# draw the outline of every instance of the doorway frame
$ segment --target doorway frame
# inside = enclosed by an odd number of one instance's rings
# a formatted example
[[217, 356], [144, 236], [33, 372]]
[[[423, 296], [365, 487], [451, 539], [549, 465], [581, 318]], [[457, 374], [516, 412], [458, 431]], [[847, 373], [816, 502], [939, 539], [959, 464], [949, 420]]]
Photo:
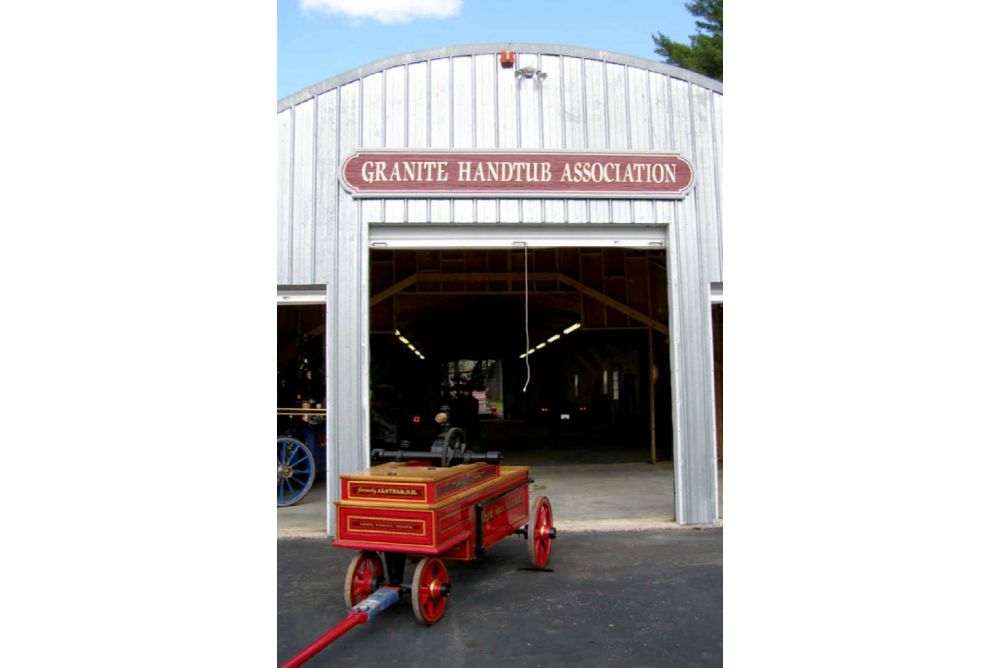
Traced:
[[718, 521], [717, 463], [715, 458], [714, 381], [711, 362], [711, 315], [708, 284], [701, 285], [701, 259], [677, 250], [684, 240], [677, 238], [675, 223], [540, 224], [386, 223], [368, 220], [353, 230], [343, 230], [329, 261], [334, 270], [327, 286], [327, 399], [329, 407], [327, 425], [327, 534], [335, 536], [335, 502], [340, 496], [340, 475], [368, 467], [370, 458], [369, 349], [369, 263], [371, 250], [587, 247], [665, 248], [667, 257], [667, 295], [675, 481], [675, 518], [679, 524], [711, 524]]

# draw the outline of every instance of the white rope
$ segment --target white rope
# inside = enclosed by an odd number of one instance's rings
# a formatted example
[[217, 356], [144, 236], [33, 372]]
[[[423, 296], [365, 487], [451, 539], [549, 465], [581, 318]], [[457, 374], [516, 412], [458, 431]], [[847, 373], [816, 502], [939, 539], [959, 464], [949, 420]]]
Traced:
[[530, 363], [530, 356], [528, 352], [530, 349], [530, 343], [528, 323], [528, 250], [527, 244], [524, 245], [524, 280], [525, 302], [525, 332], [526, 340], [525, 359], [527, 374], [527, 378], [521, 392], [526, 392], [529, 383], [531, 378]]

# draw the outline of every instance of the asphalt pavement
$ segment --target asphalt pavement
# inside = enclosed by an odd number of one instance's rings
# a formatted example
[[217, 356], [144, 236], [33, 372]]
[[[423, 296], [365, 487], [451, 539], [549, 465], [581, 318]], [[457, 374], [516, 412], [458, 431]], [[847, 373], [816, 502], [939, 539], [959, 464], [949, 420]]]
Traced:
[[[354, 628], [307, 663], [308, 667], [360, 665], [436, 667], [549, 666], [709, 667], [722, 665], [722, 528], [622, 532], [559, 533], [546, 571], [530, 570], [526, 540], [515, 536], [501, 540], [477, 562], [446, 561], [453, 589], [443, 619], [429, 627], [417, 622], [406, 599], [366, 624]], [[331, 547], [328, 540], [281, 540], [277, 542], [278, 577], [277, 664], [286, 661], [346, 615], [343, 593], [345, 572], [355, 552]], [[408, 563], [404, 581], [409, 582], [414, 567]]]

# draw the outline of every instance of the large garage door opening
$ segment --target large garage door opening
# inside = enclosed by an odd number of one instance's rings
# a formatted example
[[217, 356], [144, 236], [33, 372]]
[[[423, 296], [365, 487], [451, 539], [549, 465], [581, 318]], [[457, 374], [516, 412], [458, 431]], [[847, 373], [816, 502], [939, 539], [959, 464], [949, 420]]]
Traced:
[[501, 450], [506, 464], [545, 465], [662, 462], [673, 456], [667, 330], [666, 259], [664, 250], [597, 247], [563, 248], [371, 250], [369, 257], [370, 406], [372, 447], [410, 447], [420, 451], [430, 445], [438, 429], [432, 418], [447, 405], [454, 425], [464, 427], [473, 450]]

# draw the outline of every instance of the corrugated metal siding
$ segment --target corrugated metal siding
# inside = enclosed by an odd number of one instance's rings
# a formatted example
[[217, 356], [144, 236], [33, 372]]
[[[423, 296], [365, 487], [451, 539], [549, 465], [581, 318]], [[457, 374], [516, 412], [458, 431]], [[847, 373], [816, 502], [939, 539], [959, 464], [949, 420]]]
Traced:
[[[278, 102], [278, 236], [277, 281], [279, 285], [327, 284], [329, 441], [328, 494], [337, 497], [339, 474], [364, 467], [367, 454], [367, 326], [367, 223], [560, 223], [667, 224], [670, 274], [668, 284], [678, 522], [711, 522], [718, 520], [708, 284], [722, 281], [721, 177], [721, 85], [698, 75], [642, 59], [573, 47], [508, 44], [445, 48], [388, 59], [330, 79]], [[361, 148], [501, 148], [680, 152], [695, 166], [695, 186], [685, 199], [673, 201], [492, 199], [355, 199], [339, 185], [339, 170], [344, 157]], [[518, 53], [517, 67], [539, 67], [547, 78], [519, 79], [499, 65], [497, 53], [506, 48]], [[335, 531], [330, 513], [327, 530]]]
[[277, 148], [277, 183], [278, 187], [277, 210], [277, 281], [278, 285], [291, 283], [291, 255], [290, 246], [291, 224], [291, 208], [292, 110], [279, 113], [277, 132], [278, 143]]
[[721, 94], [717, 84], [674, 68], [633, 58], [575, 48], [522, 45], [516, 67], [531, 66], [546, 72], [546, 79], [515, 79], [512, 69], [501, 68], [496, 54], [502, 47], [486, 45], [460, 53], [457, 48], [438, 50], [444, 57], [401, 56], [362, 70], [354, 78], [348, 73], [279, 102], [279, 147], [278, 284], [325, 284], [331, 279], [325, 251], [346, 208], [360, 216], [361, 206], [347, 206], [337, 178], [341, 160], [359, 147], [576, 149], [680, 151], [696, 165], [696, 185], [690, 197], [680, 203], [663, 201], [439, 199], [383, 200], [376, 209], [368, 204], [363, 211], [377, 222], [490, 223], [667, 223], [690, 215], [700, 229], [699, 247], [707, 262], [710, 281], [722, 282], [721, 175]]

